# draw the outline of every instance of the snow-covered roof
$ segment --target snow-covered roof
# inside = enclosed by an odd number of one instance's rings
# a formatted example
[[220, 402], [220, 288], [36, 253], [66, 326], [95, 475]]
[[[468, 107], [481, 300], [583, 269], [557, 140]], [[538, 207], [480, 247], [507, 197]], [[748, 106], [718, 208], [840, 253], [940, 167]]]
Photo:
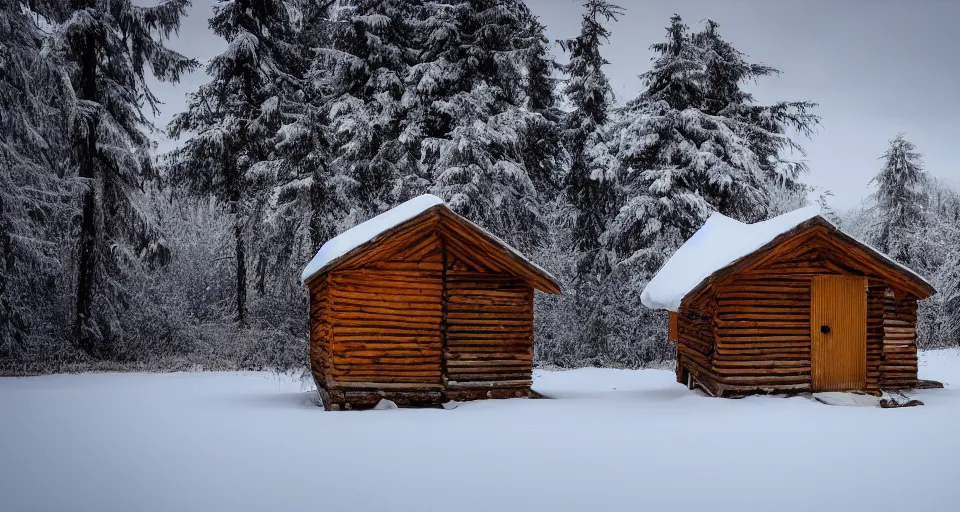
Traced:
[[301, 285], [330, 263], [363, 244], [370, 241], [378, 235], [400, 224], [417, 216], [433, 206], [444, 204], [443, 200], [434, 195], [426, 194], [409, 200], [352, 228], [347, 230], [324, 243], [314, 257], [304, 269], [301, 275]]
[[[641, 293], [641, 302], [648, 308], [678, 311], [682, 299], [696, 288], [703, 280], [740, 259], [756, 251], [776, 238], [803, 223], [817, 217], [831, 224], [829, 220], [821, 216], [819, 205], [811, 205], [761, 222], [746, 224], [715, 212], [706, 222], [663, 266]], [[898, 268], [904, 273], [928, 284], [922, 277], [867, 244], [857, 240], [860, 244], [874, 252], [877, 257]]]
[[[343, 256], [375, 238], [379, 235], [416, 217], [438, 204], [448, 210], [443, 200], [434, 195], [425, 194], [407, 201], [346, 231], [327, 241], [303, 270], [301, 277], [302, 284]], [[464, 218], [459, 217], [462, 221], [498, 244], [502, 249], [557, 286], [557, 281], [551, 274], [505, 242], [488, 231]]]

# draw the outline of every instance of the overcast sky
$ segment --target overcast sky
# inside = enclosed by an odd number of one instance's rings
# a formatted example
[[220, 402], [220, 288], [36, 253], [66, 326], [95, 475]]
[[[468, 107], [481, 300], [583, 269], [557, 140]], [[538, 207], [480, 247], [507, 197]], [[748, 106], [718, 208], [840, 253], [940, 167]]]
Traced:
[[[614, 35], [603, 53], [611, 63], [606, 69], [620, 104], [639, 94], [641, 84], [637, 76], [650, 68], [650, 45], [662, 39], [671, 14], [680, 14], [691, 28], [698, 28], [707, 17], [720, 23], [720, 33], [754, 61], [772, 65], [784, 73], [779, 77], [765, 79], [753, 89], [759, 101], [808, 100], [820, 103], [817, 113], [823, 118], [822, 127], [812, 139], [803, 141], [812, 171], [804, 181], [834, 191], [833, 205], [848, 209], [870, 192], [868, 184], [880, 166], [879, 158], [891, 138], [901, 131], [919, 148], [929, 172], [960, 184], [955, 121], [960, 113], [960, 32], [954, 28], [960, 13], [960, 1], [952, 0], [619, 0], [627, 14], [610, 27]], [[204, 62], [224, 49], [225, 43], [208, 30], [207, 23], [214, 0], [195, 0], [179, 36], [169, 46]], [[551, 40], [576, 36], [580, 26], [581, 0], [526, 0], [541, 19]], [[154, 84], [154, 92], [165, 102], [156, 123], [161, 127], [184, 108], [185, 95], [206, 80], [203, 71], [188, 76], [180, 85]], [[558, 47], [553, 50], [558, 59], [565, 60]]]

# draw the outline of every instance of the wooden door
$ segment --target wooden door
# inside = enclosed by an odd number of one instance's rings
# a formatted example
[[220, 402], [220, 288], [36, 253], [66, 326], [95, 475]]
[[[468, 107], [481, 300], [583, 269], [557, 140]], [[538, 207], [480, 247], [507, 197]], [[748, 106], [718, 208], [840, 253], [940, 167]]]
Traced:
[[867, 285], [866, 278], [853, 276], [818, 276], [813, 279], [811, 293], [811, 362], [812, 384], [814, 391], [847, 391], [864, 389], [866, 381], [866, 327], [867, 315], [866, 292]]

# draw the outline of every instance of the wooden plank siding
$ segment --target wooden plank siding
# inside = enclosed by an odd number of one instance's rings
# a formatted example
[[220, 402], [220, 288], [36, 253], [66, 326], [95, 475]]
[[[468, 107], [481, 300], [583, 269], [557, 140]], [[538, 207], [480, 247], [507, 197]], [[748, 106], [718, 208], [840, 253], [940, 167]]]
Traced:
[[497, 258], [486, 258], [470, 249], [475, 243], [459, 225], [442, 224], [440, 232], [445, 253], [444, 323], [445, 327], [445, 398], [455, 400], [494, 397], [521, 396], [527, 394], [532, 383], [533, 340], [533, 287], [507, 271], [508, 262]]
[[454, 270], [447, 273], [446, 317], [447, 335], [446, 354], [448, 391], [457, 389], [528, 388], [532, 385], [533, 331], [532, 314], [533, 288], [511, 275]]
[[669, 312], [669, 339], [674, 342], [678, 341], [678, 313], [674, 312]]
[[883, 389], [901, 389], [913, 387], [917, 384], [917, 357], [916, 334], [917, 300], [913, 296], [905, 295], [899, 297], [892, 291], [884, 295], [883, 339], [882, 360], [880, 368], [880, 384]]
[[800, 276], [785, 270], [776, 276], [745, 273], [728, 280], [717, 287], [716, 354], [713, 362], [720, 381], [721, 394], [735, 394], [809, 391], [811, 382], [810, 330], [810, 278], [803, 269]]
[[329, 306], [327, 278], [316, 280], [310, 292], [310, 362], [315, 381], [319, 389], [324, 388], [329, 380], [329, 371], [331, 367], [330, 336], [330, 326], [326, 312]]
[[442, 346], [440, 329], [441, 315], [441, 269], [410, 269], [407, 262], [378, 262], [374, 272], [370, 269], [337, 271], [329, 274], [330, 294], [329, 320], [332, 325], [333, 379], [340, 387], [374, 387], [378, 389], [397, 388], [424, 390], [441, 389], [440, 363]]
[[720, 393], [719, 378], [713, 365], [713, 360], [715, 348], [714, 335], [713, 314], [690, 309], [681, 309], [677, 314], [677, 381], [691, 388], [699, 387], [709, 394], [716, 395]]
[[868, 280], [867, 299], [867, 351], [866, 384], [865, 391], [872, 394], [880, 394], [880, 371], [883, 345], [884, 297], [889, 287], [881, 280], [873, 278]]
[[762, 393], [803, 393], [812, 391], [811, 322], [811, 281], [818, 276], [860, 276], [866, 279], [866, 357], [862, 389], [868, 393], [879, 394], [881, 389], [916, 385], [916, 297], [901, 287], [904, 279], [889, 279], [881, 266], [861, 264], [860, 257], [848, 258], [843, 241], [833, 237], [825, 230], [817, 226], [780, 242], [763, 253], [749, 256], [750, 262], [735, 263], [735, 271], [718, 273], [685, 297], [677, 314], [678, 334], [677, 380], [689, 385], [688, 377], [710, 394], [728, 396]]

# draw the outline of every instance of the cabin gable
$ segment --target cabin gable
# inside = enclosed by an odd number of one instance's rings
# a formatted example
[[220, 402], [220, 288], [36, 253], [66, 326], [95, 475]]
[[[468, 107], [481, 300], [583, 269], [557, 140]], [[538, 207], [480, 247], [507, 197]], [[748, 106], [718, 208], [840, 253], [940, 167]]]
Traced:
[[449, 251], [468, 265], [476, 269], [484, 268], [491, 272], [510, 274], [547, 293], [556, 294], [562, 293], [559, 284], [542, 269], [519, 256], [514, 250], [510, 249], [501, 241], [469, 221], [447, 209], [442, 209], [440, 213], [441, 221], [439, 230]]
[[416, 216], [382, 233], [337, 258], [304, 282], [308, 287], [312, 286], [312, 281], [327, 273], [341, 269], [374, 268], [383, 266], [385, 262], [414, 262], [427, 264], [416, 268], [436, 269], [442, 266], [442, 252], [447, 252], [467, 267], [475, 270], [510, 274], [545, 292], [555, 294], [562, 293], [559, 284], [545, 271], [521, 256], [495, 237], [442, 205], [436, 205]]
[[816, 275], [827, 273], [864, 276], [883, 281], [903, 294], [916, 294], [919, 287], [917, 283], [907, 279], [904, 274], [884, 261], [880, 260], [858, 243], [851, 243], [851, 239], [837, 235], [841, 233], [834, 228], [818, 224], [784, 241], [779, 246], [769, 249], [764, 256], [739, 270], [738, 273], [762, 275], [779, 275], [786, 273], [793, 275]]
[[[414, 218], [379, 235], [368, 242], [357, 247], [333, 262], [315, 276], [347, 269], [376, 268], [387, 262], [412, 262], [424, 260], [430, 260], [431, 252], [439, 253], [439, 240], [437, 234], [437, 226], [439, 219], [438, 207], [433, 207]], [[436, 270], [439, 270], [440, 258], [434, 257], [432, 262], [437, 263]]]
[[[683, 297], [681, 305], [688, 308], [701, 306], [709, 291], [709, 285], [723, 280], [735, 274], [750, 272], [760, 275], [780, 275], [785, 268], [793, 275], [830, 273], [863, 275], [880, 279], [903, 294], [909, 294], [919, 298], [929, 297], [935, 292], [930, 285], [909, 271], [887, 260], [873, 250], [847, 235], [822, 218], [815, 217], [780, 235], [759, 249], [733, 262], [704, 279]], [[806, 260], [814, 255], [819, 258], [811, 261]]]

